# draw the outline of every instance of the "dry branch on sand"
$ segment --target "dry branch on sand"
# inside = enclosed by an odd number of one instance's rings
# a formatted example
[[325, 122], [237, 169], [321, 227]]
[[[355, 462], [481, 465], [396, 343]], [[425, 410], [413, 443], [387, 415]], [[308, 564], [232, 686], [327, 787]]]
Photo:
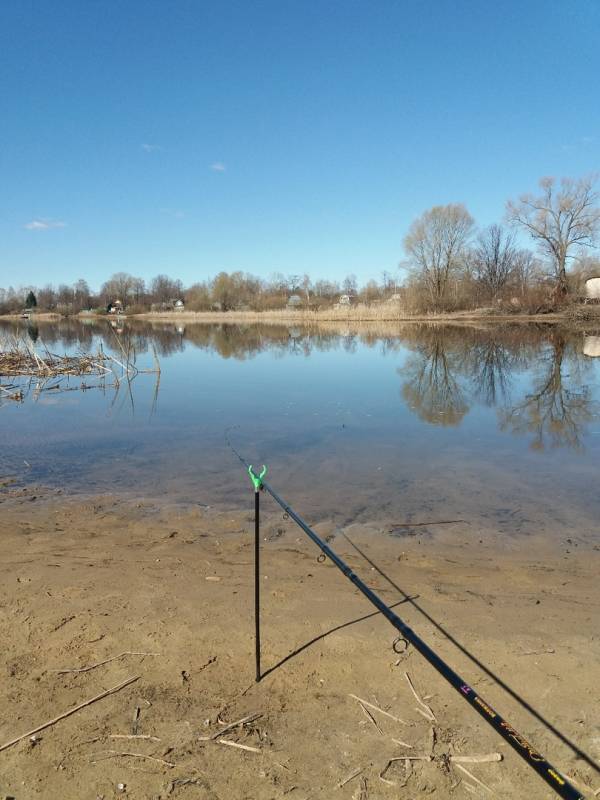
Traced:
[[57, 671], [58, 674], [79, 673], [84, 673], [111, 662], [122, 658], [126, 656], [159, 656], [159, 653], [142, 652], [132, 651], [123, 651], [123, 652], [99, 662], [82, 668], [65, 668]]
[[0, 751], [4, 750], [25, 739], [53, 725], [78, 711], [83, 708], [88, 706], [95, 702], [119, 691], [129, 685], [138, 680], [140, 676], [133, 676], [119, 684], [70, 709], [56, 717], [17, 737], [1, 745], [0, 746]]

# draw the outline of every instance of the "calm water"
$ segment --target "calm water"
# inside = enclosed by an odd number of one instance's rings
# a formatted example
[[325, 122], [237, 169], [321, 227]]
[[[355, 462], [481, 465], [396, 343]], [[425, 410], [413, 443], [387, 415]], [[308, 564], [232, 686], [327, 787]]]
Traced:
[[[68, 322], [19, 328], [25, 336], [54, 352], [96, 351], [100, 344], [120, 357], [116, 337], [130, 337], [138, 354], [138, 366], [152, 366], [152, 344], [159, 354], [162, 370], [159, 387], [155, 375], [142, 374], [132, 383], [132, 390], [54, 393], [0, 406], [0, 474], [77, 491], [125, 492], [210, 505], [240, 505], [249, 501], [250, 485], [225, 442], [224, 429], [238, 425], [230, 434], [238, 449], [255, 463], [268, 463], [272, 484], [309, 519], [384, 523], [426, 519], [465, 519], [472, 525], [487, 523], [510, 534], [557, 530], [593, 538], [600, 509], [600, 360], [584, 352], [600, 352], [600, 334], [573, 332], [549, 326], [514, 326], [483, 330], [443, 326], [411, 326], [360, 333], [275, 326], [169, 325], [134, 324], [118, 334], [104, 321], [87, 324]], [[5, 323], [0, 335], [16, 330]]]

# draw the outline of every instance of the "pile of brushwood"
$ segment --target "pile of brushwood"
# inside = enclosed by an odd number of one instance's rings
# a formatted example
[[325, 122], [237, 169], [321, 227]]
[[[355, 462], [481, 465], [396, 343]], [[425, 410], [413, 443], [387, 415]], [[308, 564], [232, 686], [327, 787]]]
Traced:
[[[152, 370], [139, 370], [135, 364], [135, 352], [128, 348], [122, 348], [123, 359], [119, 360], [114, 356], [104, 352], [101, 347], [95, 354], [83, 352], [72, 355], [59, 355], [51, 352], [45, 347], [37, 349], [25, 339], [14, 338], [6, 341], [0, 341], [0, 406], [5, 401], [22, 402], [31, 393], [36, 400], [42, 392], [63, 392], [99, 388], [104, 390], [111, 387], [117, 390], [122, 380], [131, 381], [140, 371], [160, 373], [160, 368], [156, 359], [156, 368]], [[75, 382], [73, 378], [82, 378]]]

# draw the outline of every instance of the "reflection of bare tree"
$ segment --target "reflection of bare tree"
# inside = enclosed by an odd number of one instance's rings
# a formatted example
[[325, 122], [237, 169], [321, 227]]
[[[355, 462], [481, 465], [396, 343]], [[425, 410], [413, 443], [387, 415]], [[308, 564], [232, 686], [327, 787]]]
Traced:
[[420, 418], [430, 423], [448, 426], [458, 425], [469, 410], [463, 389], [455, 376], [460, 366], [458, 352], [446, 348], [443, 329], [426, 330], [423, 340], [417, 344], [413, 353], [399, 373], [408, 377], [402, 388], [403, 397], [416, 412]]
[[479, 342], [469, 349], [468, 356], [468, 368], [474, 387], [476, 397], [488, 407], [495, 407], [499, 401], [507, 402], [509, 398], [511, 382], [510, 375], [515, 366], [516, 356], [503, 344], [495, 338], [490, 338], [484, 341]]
[[526, 396], [518, 405], [505, 408], [500, 412], [500, 428], [516, 434], [533, 434], [531, 448], [542, 451], [547, 447], [569, 447], [582, 450], [581, 434], [583, 427], [592, 419], [592, 400], [589, 386], [583, 383], [580, 364], [574, 350], [566, 360], [569, 348], [563, 334], [554, 331], [551, 337], [551, 347], [543, 357], [541, 367], [535, 381], [534, 391]]

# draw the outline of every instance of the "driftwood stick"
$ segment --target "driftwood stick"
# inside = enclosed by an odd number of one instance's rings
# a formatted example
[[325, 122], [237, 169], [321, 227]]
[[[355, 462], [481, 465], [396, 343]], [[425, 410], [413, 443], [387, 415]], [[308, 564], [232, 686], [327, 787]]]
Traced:
[[428, 762], [432, 761], [432, 756], [403, 756], [401, 757], [396, 757], [389, 759], [383, 770], [379, 774], [379, 779], [383, 782], [389, 785], [398, 785], [397, 781], [391, 781], [384, 777], [387, 772], [393, 763], [400, 761], [403, 761], [405, 766], [406, 772], [405, 781], [399, 786], [405, 786], [411, 771], [411, 765], [412, 761], [424, 761]]
[[219, 738], [215, 741], [220, 744], [229, 746], [241, 749], [249, 752], [260, 753], [261, 751], [260, 749], [239, 743], [233, 741]]
[[140, 740], [146, 740], [154, 742], [159, 742], [162, 740], [160, 738], [150, 735], [126, 734], [111, 734], [108, 738], [115, 739]]
[[449, 757], [449, 761], [455, 764], [464, 763], [484, 763], [501, 762], [504, 756], [500, 753], [490, 753], [490, 754], [467, 756], [462, 756], [454, 755]]
[[454, 766], [465, 774], [478, 785], [485, 789], [493, 795], [494, 793], [492, 789], [480, 780], [459, 763], [454, 763]]
[[359, 702], [361, 709], [369, 721], [372, 723], [379, 733], [379, 734], [383, 736], [383, 732], [380, 727], [371, 713], [363, 704]]
[[77, 673], [84, 673], [128, 655], [139, 656], [159, 656], [159, 653], [125, 651], [121, 653], [97, 663], [81, 668], [67, 668], [57, 671], [58, 674]]
[[197, 738], [202, 741], [209, 741], [217, 739], [234, 728], [254, 721], [263, 715], [259, 712], [247, 716], [229, 724], [211, 736], [201, 736]]
[[456, 520], [442, 520], [427, 522], [421, 522], [413, 523], [409, 522], [403, 523], [396, 523], [392, 525], [392, 530], [399, 528], [403, 528], [422, 527], [432, 525], [467, 523], [467, 521], [462, 519], [458, 519]]
[[129, 685], [138, 680], [140, 676], [132, 676], [126, 680], [65, 712], [54, 718], [19, 736], [7, 742], [0, 746], [0, 752], [12, 746], [22, 740], [53, 725], [83, 708], [110, 695], [119, 691]]
[[413, 694], [419, 705], [425, 710], [415, 709], [430, 721], [437, 721], [435, 716], [432, 710], [427, 704], [423, 702], [416, 691], [409, 675], [406, 671], [405, 673], [405, 677]]
[[344, 786], [363, 772], [365, 768], [364, 767], [360, 767], [355, 770], [349, 775], [344, 779], [337, 784], [337, 788], [341, 788]]
[[397, 717], [375, 705], [353, 694], [348, 695], [363, 705], [380, 713], [401, 724], [407, 724], [405, 721]]
[[150, 755], [132, 752], [111, 751], [104, 755], [100, 755], [97, 759], [92, 759], [92, 763], [106, 759], [122, 757], [128, 757], [145, 759], [153, 761], [169, 767], [170, 768], [177, 766], [173, 763]]

